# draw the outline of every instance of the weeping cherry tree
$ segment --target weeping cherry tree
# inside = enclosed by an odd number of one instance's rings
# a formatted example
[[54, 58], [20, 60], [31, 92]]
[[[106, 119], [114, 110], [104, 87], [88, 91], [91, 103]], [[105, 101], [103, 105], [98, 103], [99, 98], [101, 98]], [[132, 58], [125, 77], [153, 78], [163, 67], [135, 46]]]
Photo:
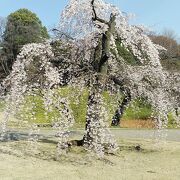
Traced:
[[[5, 86], [10, 86], [10, 90], [6, 98], [7, 104], [6, 116], [2, 128], [5, 134], [9, 114], [16, 113], [25, 103], [27, 95], [35, 97], [40, 93], [43, 98], [46, 111], [56, 111], [51, 118], [57, 131], [57, 135], [59, 140], [58, 147], [58, 152], [61, 154], [66, 151], [69, 144], [68, 139], [68, 134], [69, 128], [74, 124], [74, 117], [69, 105], [69, 99], [61, 96], [58, 92], [58, 88], [65, 85], [79, 89], [80, 94], [83, 88], [88, 88], [89, 93], [88, 98], [85, 131], [83, 138], [78, 142], [87, 149], [97, 153], [101, 158], [105, 152], [114, 153], [118, 147], [109, 129], [108, 114], [107, 106], [104, 104], [103, 92], [107, 91], [111, 94], [123, 94], [124, 99], [115, 103], [116, 112], [113, 118], [112, 124], [117, 125], [120, 117], [129, 102], [139, 97], [145, 98], [153, 107], [153, 115], [159, 129], [167, 126], [167, 116], [169, 111], [179, 107], [178, 102], [179, 95], [178, 78], [176, 84], [169, 83], [167, 72], [163, 71], [159, 58], [159, 51], [164, 50], [162, 47], [152, 43], [142, 27], [131, 25], [128, 22], [128, 17], [123, 14], [118, 8], [101, 0], [71, 0], [62, 13], [57, 33], [57, 39], [42, 43], [25, 45], [18, 56], [11, 73], [4, 82]], [[132, 59], [133, 63], [129, 63], [127, 59], [121, 53], [122, 48]], [[35, 118], [32, 111], [31, 118]], [[34, 103], [31, 107], [27, 107], [33, 109]], [[36, 124], [32, 129], [37, 128]], [[72, 96], [77, 96], [77, 94], [72, 94]]]

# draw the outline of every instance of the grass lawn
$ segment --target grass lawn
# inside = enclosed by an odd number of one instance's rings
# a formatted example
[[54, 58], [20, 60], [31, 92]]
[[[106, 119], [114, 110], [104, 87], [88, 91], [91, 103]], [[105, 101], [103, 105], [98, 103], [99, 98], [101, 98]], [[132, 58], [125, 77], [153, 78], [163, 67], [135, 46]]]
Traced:
[[[57, 159], [56, 156], [56, 145], [48, 143], [38, 143], [38, 150], [32, 154], [26, 151], [27, 146], [27, 142], [23, 141], [0, 143], [0, 179], [5, 180], [93, 180], [145, 180], [180, 180], [180, 142], [162, 142], [156, 143], [152, 140], [134, 139], [117, 139], [120, 147], [116, 155], [105, 155], [104, 159], [99, 159], [83, 150], [83, 147], [74, 147], [70, 149], [68, 155]], [[139, 151], [134, 148], [137, 145], [141, 145], [141, 150]]]

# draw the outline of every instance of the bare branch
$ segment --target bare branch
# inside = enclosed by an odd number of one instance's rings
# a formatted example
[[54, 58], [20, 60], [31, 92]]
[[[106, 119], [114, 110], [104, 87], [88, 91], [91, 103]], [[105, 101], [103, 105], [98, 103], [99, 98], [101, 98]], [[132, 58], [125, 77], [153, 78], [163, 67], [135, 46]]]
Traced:
[[55, 28], [53, 28], [52, 31], [55, 32], [55, 31], [59, 33], [61, 39], [64, 35], [67, 39], [74, 40], [74, 38], [73, 38], [69, 35]]
[[109, 26], [109, 23], [106, 21], [102, 19], [97, 16], [96, 11], [94, 5], [94, 0], [92, 0], [91, 3], [93, 12], [93, 16], [95, 16], [91, 19], [94, 21], [100, 21], [98, 22], [103, 23]]

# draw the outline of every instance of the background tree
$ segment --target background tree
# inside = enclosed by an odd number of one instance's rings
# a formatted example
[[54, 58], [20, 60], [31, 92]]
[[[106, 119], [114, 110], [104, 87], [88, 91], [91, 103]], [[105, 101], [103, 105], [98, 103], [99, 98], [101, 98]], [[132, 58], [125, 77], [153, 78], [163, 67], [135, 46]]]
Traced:
[[44, 38], [49, 38], [49, 36], [47, 32], [46, 27], [43, 26], [40, 20], [35, 13], [33, 13], [27, 9], [20, 9], [15, 12], [10, 14], [7, 18], [7, 22], [5, 30], [3, 37], [3, 50], [6, 57], [6, 58], [3, 62], [7, 74], [11, 70], [13, 62], [14, 62], [22, 46], [28, 43], [35, 43], [42, 42]]
[[180, 46], [177, 40], [177, 37], [174, 31], [167, 29], [165, 29], [161, 34], [157, 35], [158, 34], [153, 34], [149, 35], [149, 36], [154, 43], [160, 45], [166, 49], [166, 51], [161, 51], [160, 54], [161, 59], [161, 63], [164, 69], [171, 72], [179, 72], [180, 70]]
[[165, 48], [166, 48], [167, 51], [164, 51], [161, 55], [162, 60], [165, 59], [178, 57], [179, 55], [179, 48], [178, 44], [176, 40], [170, 37], [163, 35], [151, 35], [150, 37], [155, 44], [158, 44]]

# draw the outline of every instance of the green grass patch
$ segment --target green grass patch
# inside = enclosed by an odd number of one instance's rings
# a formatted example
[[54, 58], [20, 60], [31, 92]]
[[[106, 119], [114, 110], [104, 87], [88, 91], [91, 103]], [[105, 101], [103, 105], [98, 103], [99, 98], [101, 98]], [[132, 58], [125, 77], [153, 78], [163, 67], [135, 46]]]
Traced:
[[[22, 107], [19, 112], [18, 111], [15, 118], [32, 123], [45, 124], [49, 124], [53, 123], [51, 118], [55, 115], [59, 115], [58, 111], [54, 109], [53, 111], [49, 112], [47, 112], [44, 106], [43, 98], [40, 96], [27, 96], [25, 101]], [[87, 109], [88, 94], [89, 94], [87, 89], [80, 90], [80, 89], [76, 87], [76, 88], [65, 86], [67, 87], [60, 88], [57, 90], [59, 94], [62, 98], [64, 97], [69, 99], [70, 103], [70, 107], [72, 111], [73, 115], [75, 119], [75, 127], [84, 127]], [[151, 118], [152, 110], [151, 105], [147, 103], [144, 99], [137, 99], [132, 102], [126, 110], [123, 116], [123, 120], [147, 120]], [[115, 111], [117, 107], [117, 99], [122, 100], [122, 95], [111, 95], [107, 92], [104, 92], [103, 94], [105, 106], [106, 106], [109, 121], [109, 125], [110, 124]], [[168, 126], [169, 128], [173, 128], [177, 126], [177, 124], [172, 114], [170, 113], [168, 114], [169, 122]], [[4, 110], [5, 105], [4, 101], [0, 101], [0, 111]], [[35, 106], [31, 107], [33, 103], [34, 105]], [[32, 113], [34, 113], [34, 117], [33, 115]]]
[[150, 104], [148, 104], [145, 100], [141, 99], [136, 99], [138, 100], [133, 101], [128, 108], [127, 108], [123, 117], [124, 120], [127, 120], [132, 119], [130, 120], [137, 119], [135, 120], [140, 119], [145, 120], [150, 118], [152, 113], [152, 109]]
[[[27, 96], [25, 99], [25, 101], [20, 109], [20, 111], [16, 113], [16, 118], [33, 123], [44, 124], [49, 123], [53, 123], [52, 119], [54, 119], [51, 117], [58, 116], [59, 116], [58, 110], [54, 109], [50, 111], [47, 111], [44, 106], [43, 98], [42, 97], [37, 95], [38, 96]], [[87, 90], [83, 90], [83, 92], [81, 93], [79, 93], [78, 89], [76, 89], [68, 87], [64, 87], [59, 89], [58, 90], [59, 95], [63, 98], [69, 98], [70, 100], [70, 107], [72, 110], [72, 112], [76, 122], [76, 124], [81, 124], [85, 122], [85, 118], [87, 106], [86, 107], [87, 102], [88, 94]]]

